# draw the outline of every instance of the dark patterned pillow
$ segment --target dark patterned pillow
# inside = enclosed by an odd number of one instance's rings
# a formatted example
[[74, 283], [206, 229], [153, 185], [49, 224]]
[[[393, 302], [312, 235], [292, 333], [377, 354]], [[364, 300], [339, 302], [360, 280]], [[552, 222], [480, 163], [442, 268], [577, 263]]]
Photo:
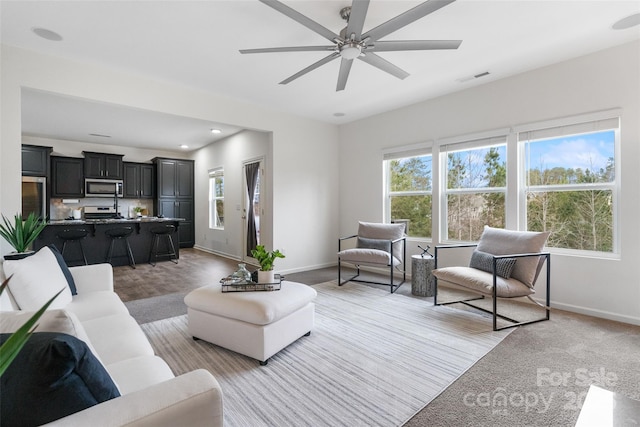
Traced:
[[380, 250], [387, 252], [391, 252], [391, 247], [390, 240], [378, 239], [374, 239], [358, 237], [357, 246], [359, 248], [375, 249]]
[[[491, 273], [493, 273], [493, 255], [482, 251], [474, 250], [470, 262], [470, 267]], [[504, 258], [496, 260], [496, 274], [501, 277], [509, 280], [516, 263], [516, 258]]]
[[[0, 401], [0, 425], [38, 426], [58, 419], [121, 395], [104, 367], [92, 353], [87, 344], [75, 337], [66, 334], [47, 332], [35, 332], [29, 339], [0, 379], [2, 394]], [[11, 334], [0, 334], [0, 343], [5, 343]]]

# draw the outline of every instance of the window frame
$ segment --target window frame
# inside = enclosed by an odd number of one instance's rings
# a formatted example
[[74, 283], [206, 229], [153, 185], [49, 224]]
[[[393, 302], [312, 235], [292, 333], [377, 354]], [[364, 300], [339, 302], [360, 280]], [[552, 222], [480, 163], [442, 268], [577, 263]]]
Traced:
[[[432, 241], [433, 237], [434, 189], [436, 185], [434, 170], [434, 163], [433, 143], [425, 143], [391, 149], [384, 152], [383, 157], [383, 221], [386, 223], [392, 223], [391, 212], [391, 198], [394, 196], [421, 196], [426, 195], [431, 196], [431, 208], [432, 228], [430, 231], [431, 236], [411, 236], [407, 235], [407, 239], [419, 241]], [[430, 179], [431, 181], [431, 190], [405, 191], [391, 191], [391, 174], [390, 167], [391, 161], [396, 160], [407, 159], [426, 156], [430, 156], [432, 166]]]
[[[509, 189], [509, 132], [503, 128], [492, 132], [464, 136], [442, 140], [439, 144], [439, 166], [440, 170], [439, 193], [439, 234], [441, 242], [454, 243], [460, 243], [471, 242], [471, 240], [458, 240], [449, 236], [448, 195], [502, 193], [505, 199], [504, 214], [504, 223], [508, 225]], [[506, 185], [501, 187], [469, 187], [448, 189], [448, 155], [453, 152], [468, 151], [484, 148], [488, 149], [504, 145], [505, 151], [504, 159], [506, 170]]]
[[[621, 139], [621, 111], [617, 109], [606, 111], [528, 124], [513, 129], [519, 152], [518, 165], [519, 178], [518, 205], [518, 221], [522, 229], [528, 230], [528, 210], [527, 195], [531, 192], [552, 192], [597, 190], [610, 191], [612, 200], [612, 252], [548, 246], [555, 253], [577, 256], [594, 256], [600, 258], [620, 259], [620, 244], [619, 215], [621, 163], [620, 157]], [[599, 132], [604, 131], [614, 131], [614, 178], [612, 182], [585, 183], [579, 184], [529, 185], [527, 178], [527, 153], [525, 148], [527, 143], [547, 139], [581, 135]], [[544, 137], [528, 138], [523, 134], [539, 132], [544, 133]], [[617, 120], [616, 128], [598, 124], [611, 122]], [[563, 132], [562, 127], [568, 129]]]
[[[217, 208], [217, 202], [222, 200], [223, 208], [223, 213], [225, 208], [224, 203], [224, 168], [221, 167], [209, 170], [209, 204], [208, 221], [210, 230], [224, 230], [224, 220], [219, 221], [222, 225], [218, 226], [214, 218], [218, 219]], [[223, 193], [221, 197], [216, 196], [215, 192], [216, 180], [220, 178], [222, 179]]]

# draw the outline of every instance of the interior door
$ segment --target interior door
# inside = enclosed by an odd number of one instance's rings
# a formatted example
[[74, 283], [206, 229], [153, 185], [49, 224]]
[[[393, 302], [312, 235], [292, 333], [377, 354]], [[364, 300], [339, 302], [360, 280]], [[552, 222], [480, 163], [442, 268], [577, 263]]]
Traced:
[[247, 161], [243, 163], [243, 184], [242, 189], [243, 193], [242, 198], [243, 202], [242, 211], [242, 226], [243, 230], [242, 235], [243, 261], [250, 263], [257, 263], [250, 254], [251, 250], [260, 243], [260, 232], [261, 224], [260, 220], [264, 213], [264, 207], [260, 196], [264, 189], [263, 187], [264, 183], [264, 159], [260, 158]]

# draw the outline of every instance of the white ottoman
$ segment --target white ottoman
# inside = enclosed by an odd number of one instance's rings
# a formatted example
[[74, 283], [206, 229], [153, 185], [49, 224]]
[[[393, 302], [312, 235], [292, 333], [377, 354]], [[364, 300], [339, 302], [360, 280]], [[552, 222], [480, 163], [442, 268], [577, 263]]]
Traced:
[[201, 339], [258, 360], [261, 365], [266, 365], [270, 357], [304, 335], [309, 335], [314, 325], [314, 300], [318, 293], [311, 287], [300, 283], [283, 281], [279, 291], [239, 292], [221, 292], [221, 284], [214, 284], [199, 288], [189, 293], [183, 300], [188, 307], [188, 330], [194, 339]]

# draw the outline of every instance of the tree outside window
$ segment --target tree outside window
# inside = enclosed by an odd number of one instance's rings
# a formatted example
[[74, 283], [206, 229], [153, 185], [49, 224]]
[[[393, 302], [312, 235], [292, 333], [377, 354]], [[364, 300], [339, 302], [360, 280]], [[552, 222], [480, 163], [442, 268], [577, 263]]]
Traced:
[[432, 155], [426, 154], [417, 156], [387, 160], [387, 209], [389, 222], [404, 222], [406, 226], [406, 235], [413, 237], [431, 238], [432, 230]]
[[485, 225], [498, 228], [505, 228], [506, 160], [506, 144], [501, 144], [462, 150], [445, 150], [447, 160], [446, 165], [447, 187], [445, 192], [446, 196], [447, 222], [447, 238], [452, 240], [469, 241], [478, 241]]

